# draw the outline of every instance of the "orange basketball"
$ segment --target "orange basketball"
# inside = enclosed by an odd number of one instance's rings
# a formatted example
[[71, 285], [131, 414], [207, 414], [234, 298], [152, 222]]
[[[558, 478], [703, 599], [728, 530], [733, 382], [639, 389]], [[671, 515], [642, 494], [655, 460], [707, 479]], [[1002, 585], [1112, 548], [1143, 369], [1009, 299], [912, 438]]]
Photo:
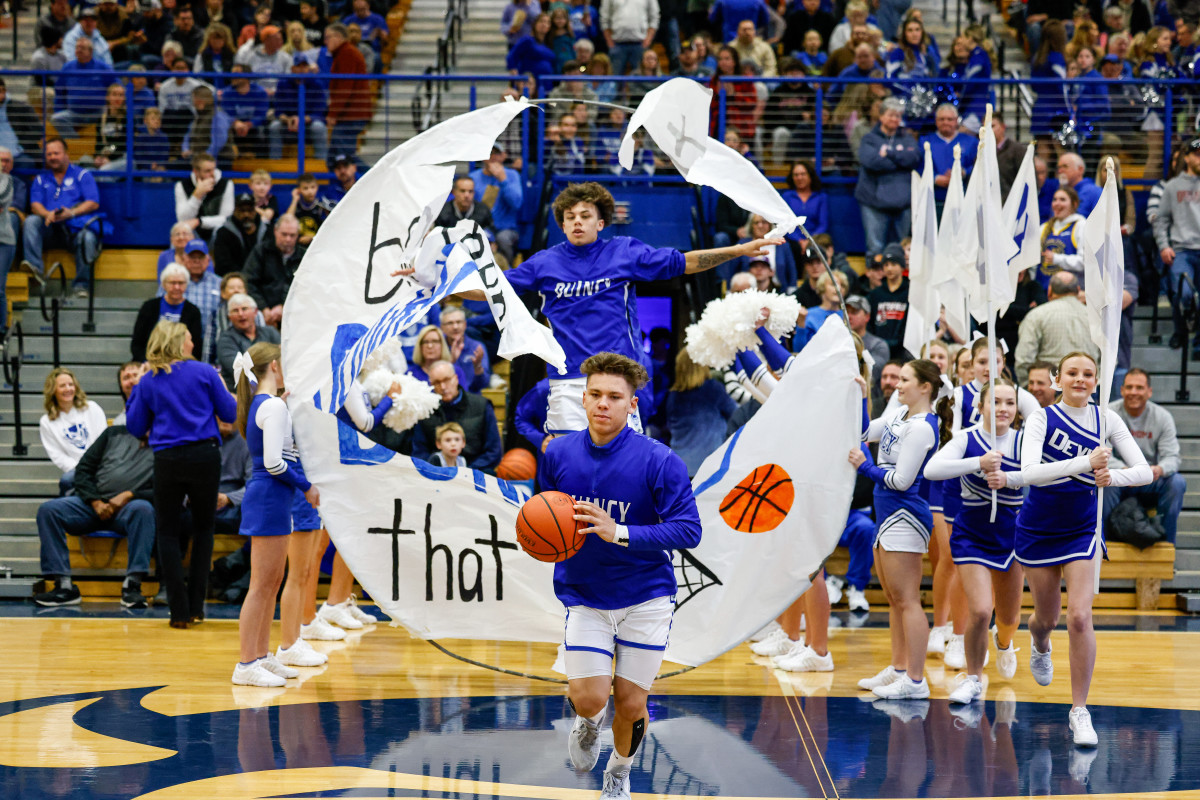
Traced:
[[506, 452], [496, 468], [496, 476], [504, 480], [533, 480], [536, 476], [537, 463], [534, 455], [524, 448], [514, 448]]
[[725, 522], [732, 528], [741, 532], [754, 533], [770, 531], [777, 527], [787, 515], [794, 503], [794, 489], [791, 478], [781, 466], [774, 464], [767, 464], [758, 467], [725, 496], [721, 504], [720, 513]]
[[571, 557], [583, 546], [586, 536], [577, 531], [585, 525], [574, 519], [574, 500], [567, 494], [556, 491], [549, 491], [535, 495], [525, 502], [518, 516], [515, 527], [518, 540], [523, 550], [537, 560], [545, 562], [559, 562]]

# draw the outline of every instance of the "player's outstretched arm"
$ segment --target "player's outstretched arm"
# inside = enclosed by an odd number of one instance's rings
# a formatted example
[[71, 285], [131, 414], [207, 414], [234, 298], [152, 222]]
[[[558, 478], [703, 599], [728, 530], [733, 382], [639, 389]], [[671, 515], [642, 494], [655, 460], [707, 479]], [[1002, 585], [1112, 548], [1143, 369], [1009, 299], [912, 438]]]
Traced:
[[[481, 290], [468, 290], [454, 293], [453, 295], [465, 300], [480, 301], [486, 301], [488, 296]], [[409, 277], [415, 273], [415, 268], [411, 267], [403, 267], [389, 273], [391, 277]]]
[[685, 255], [685, 274], [693, 274], [706, 271], [735, 258], [742, 256], [750, 258], [759, 255], [767, 255], [766, 247], [770, 245], [780, 246], [784, 244], [784, 240], [780, 237], [770, 239], [761, 239], [728, 247], [705, 250], [688, 251]]

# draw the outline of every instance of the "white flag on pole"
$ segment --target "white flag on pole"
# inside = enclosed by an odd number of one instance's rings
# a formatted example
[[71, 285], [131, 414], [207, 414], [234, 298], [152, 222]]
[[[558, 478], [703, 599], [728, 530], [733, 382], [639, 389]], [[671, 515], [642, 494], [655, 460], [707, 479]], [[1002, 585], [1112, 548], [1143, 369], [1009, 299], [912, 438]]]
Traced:
[[1030, 268], [1037, 267], [1041, 261], [1040, 235], [1041, 229], [1035, 167], [1034, 163], [1035, 145], [1030, 144], [1014, 182], [1004, 203], [1003, 211], [1004, 227], [1012, 236], [1019, 252], [1009, 260], [1009, 279], [1014, 288], [1019, 281], [1021, 273]]
[[1003, 224], [1000, 184], [995, 138], [990, 126], [990, 106], [980, 129], [979, 155], [967, 189], [965, 202], [970, 213], [975, 214], [976, 248], [973, 270], [963, 270], [964, 280], [968, 282], [971, 302], [970, 311], [978, 320], [989, 319], [989, 308], [997, 314], [1002, 313], [1015, 298], [1015, 281], [1011, 280], [1008, 271], [1008, 262], [1018, 251], [1015, 241]]
[[962, 264], [973, 271], [977, 247], [976, 219], [973, 209], [966, 208], [962, 176], [960, 149], [956, 145], [949, 184], [938, 230], [937, 246], [933, 262], [933, 282], [951, 328], [965, 338], [969, 333], [970, 322], [966, 309], [967, 298], [962, 281]]
[[920, 176], [912, 173], [912, 239], [909, 262], [909, 306], [903, 345], [913, 356], [919, 356], [922, 346], [934, 336], [935, 325], [940, 315], [941, 302], [933, 283], [934, 262], [938, 238], [932, 157], [928, 143], [925, 144], [924, 168]]

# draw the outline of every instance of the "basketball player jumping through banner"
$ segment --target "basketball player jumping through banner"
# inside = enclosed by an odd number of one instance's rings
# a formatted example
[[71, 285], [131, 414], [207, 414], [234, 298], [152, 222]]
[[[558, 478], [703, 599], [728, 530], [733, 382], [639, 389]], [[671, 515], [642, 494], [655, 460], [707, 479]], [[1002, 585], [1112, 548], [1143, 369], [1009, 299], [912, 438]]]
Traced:
[[578, 770], [591, 770], [599, 760], [600, 732], [610, 693], [614, 694], [613, 751], [606, 767], [601, 799], [628, 800], [630, 764], [647, 730], [647, 698], [667, 647], [677, 588], [671, 549], [697, 547], [701, 538], [701, 525], [686, 466], [680, 457], [660, 442], [637, 433], [626, 424], [638, 404], [634, 392], [648, 381], [647, 371], [634, 360], [615, 353], [598, 353], [577, 366], [586, 377], [582, 401], [588, 428], [558, 437], [548, 444], [538, 474], [539, 491], [562, 491], [575, 499], [575, 519], [587, 525], [580, 531], [587, 536], [576, 555], [555, 565], [554, 591], [566, 608], [565, 655], [569, 701], [577, 714], [568, 742], [571, 761]]

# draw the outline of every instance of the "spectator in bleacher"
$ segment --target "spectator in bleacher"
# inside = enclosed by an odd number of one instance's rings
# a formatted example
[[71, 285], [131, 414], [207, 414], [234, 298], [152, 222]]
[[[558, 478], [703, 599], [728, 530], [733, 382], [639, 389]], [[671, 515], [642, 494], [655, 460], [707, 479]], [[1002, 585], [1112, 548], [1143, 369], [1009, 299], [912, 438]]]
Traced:
[[[795, 291], [799, 278], [796, 260], [790, 247], [786, 245], [766, 245], [762, 248], [767, 254], [757, 257], [765, 261], [770, 272], [768, 277], [781, 290], [790, 293]], [[739, 256], [726, 263], [732, 265], [731, 269], [724, 269], [725, 263], [717, 268], [718, 274], [727, 281], [737, 272], [748, 271], [755, 276], [761, 290], [767, 290], [763, 274], [755, 270], [756, 262], [744, 256]], [[773, 226], [769, 221], [757, 214], [751, 214], [743, 235], [739, 236], [738, 243], [742, 244], [754, 240], [766, 238]]]
[[179, 44], [186, 59], [190, 62], [194, 59], [204, 45], [204, 33], [195, 23], [194, 14], [190, 5], [176, 6], [173, 18], [174, 26], [167, 38]]
[[218, 165], [224, 165], [227, 169], [232, 167], [234, 148], [232, 137], [233, 121], [227, 113], [217, 107], [213, 90], [208, 85], [201, 85], [192, 90], [192, 107], [195, 115], [181, 145], [181, 156], [189, 158], [198, 153], [206, 153], [212, 156]]
[[319, 182], [312, 173], [304, 173], [297, 178], [297, 186], [291, 191], [292, 201], [285, 213], [295, 216], [300, 224], [299, 244], [306, 247], [310, 244], [328, 214], [327, 208], [318, 200]]
[[142, 304], [137, 315], [131, 339], [131, 355], [133, 360], [141, 362], [146, 360], [146, 350], [152, 331], [160, 320], [180, 322], [186, 326], [191, 334], [193, 343], [202, 343], [203, 337], [204, 321], [200, 310], [185, 297], [190, 281], [190, 274], [187, 268], [181, 264], [173, 263], [164, 268], [160, 276], [161, 295], [150, 298]]
[[[329, 129], [329, 145], [331, 153], [347, 155], [357, 164], [362, 163], [355, 154], [358, 150], [357, 140], [372, 116], [370, 84], [364, 80], [334, 78], [329, 81], [328, 94], [329, 101], [326, 122]], [[325, 38], [326, 49], [332, 59], [328, 72], [333, 75], [367, 75], [365, 60], [361, 53], [349, 43], [345, 26], [336, 23], [326, 27]]]
[[334, 154], [330, 160], [334, 178], [324, 189], [322, 196], [324, 204], [331, 208], [341, 201], [357, 182], [357, 166], [350, 156], [343, 154]]
[[[415, 343], [409, 360], [409, 374], [422, 381], [432, 383], [428, 372], [429, 366], [440, 361], [446, 361], [454, 367], [458, 385], [467, 388], [472, 381], [474, 365], [469, 368], [465, 368], [451, 360], [450, 348], [445, 336], [439, 326], [430, 319], [418, 332], [414, 338]], [[437, 318], [440, 322], [440, 309]]]
[[[304, 99], [305, 143], [313, 148], [314, 157], [323, 164], [327, 162], [328, 152], [327, 130], [325, 120], [327, 109], [326, 97], [319, 81], [287, 78], [279, 81], [274, 100], [274, 117], [268, 125], [270, 145], [270, 159], [282, 159], [284, 136], [298, 143], [300, 127], [300, 94], [302, 86], [305, 94]], [[294, 56], [291, 72], [295, 75], [303, 75], [317, 72], [316, 68], [307, 55], [299, 53]]]
[[[221, 281], [221, 294], [222, 302], [218, 314], [218, 338], [231, 324], [228, 313], [228, 302], [235, 295], [242, 294], [248, 296], [244, 279], [241, 272], [232, 272], [225, 275]], [[254, 314], [255, 324], [259, 327], [265, 327], [265, 321], [260, 310]]]
[[[661, 79], [663, 74], [661, 69], [657, 52], [652, 49], [646, 49], [643, 53], [637, 68], [631, 73], [631, 77], [650, 78]], [[625, 103], [630, 106], [637, 107], [646, 94], [660, 84], [660, 81], [637, 81], [624, 84], [625, 94]]]
[[838, 77], [842, 71], [855, 63], [857, 47], [863, 44], [872, 45], [872, 35], [868, 26], [864, 24], [852, 26], [850, 38], [843, 46], [836, 48], [829, 48], [829, 55], [822, 70], [822, 75], [826, 77]]
[[379, 56], [371, 46], [362, 40], [362, 32], [358, 25], [354, 23], [346, 25], [347, 30], [348, 42], [359, 50], [364, 59], [367, 72], [374, 74], [379, 73], [382, 67], [382, 62]]
[[907, 267], [903, 249], [897, 244], [889, 244], [882, 252], [884, 282], [867, 296], [872, 308], [871, 332], [883, 339], [888, 344], [893, 358], [907, 357], [903, 342], [907, 320], [909, 283], [904, 274]]
[[265, 239], [251, 250], [243, 270], [249, 294], [253, 297], [262, 311], [267, 324], [279, 327], [282, 318], [283, 304], [295, 274], [306, 251], [305, 247], [298, 244], [299, 232], [299, 223], [295, 216], [284, 214], [279, 218], [274, 227], [273, 236]]
[[56, 582], [55, 588], [34, 596], [34, 602], [40, 606], [55, 607], [80, 604], [81, 592], [72, 582], [67, 534], [81, 536], [104, 530], [117, 533], [127, 538], [127, 566], [122, 588], [121, 605], [126, 608], [141, 609], [148, 605], [140, 586], [149, 574], [151, 557], [155, 547], [155, 513], [152, 502], [154, 457], [146, 442], [133, 436], [124, 425], [101, 426], [94, 443], [79, 460], [74, 495], [50, 500], [40, 506], [37, 513], [41, 568], [46, 580]]
[[[870, 21], [870, 8], [864, 0], [851, 0], [845, 6], [845, 16], [835, 27], [828, 40], [830, 51], [836, 50], [844, 45], [850, 39], [854, 27], [861, 25], [866, 26], [871, 34], [879, 32], [879, 28]], [[883, 32], [887, 37], [894, 36], [894, 33]]]
[[384, 17], [372, 11], [368, 0], [353, 0], [352, 6], [353, 12], [343, 17], [341, 21], [343, 25], [357, 24], [361, 30], [363, 41], [369, 45], [377, 54], [381, 52], [382, 46], [389, 34], [389, 28]]
[[[29, 67], [32, 70], [38, 70], [50, 72], [59, 72], [67, 62], [67, 56], [63, 50], [62, 45], [63, 35], [53, 28], [46, 28], [40, 32], [39, 45], [32, 55]], [[35, 83], [53, 86], [56, 80], [54, 76], [40, 76], [33, 79]]]
[[693, 40], [687, 40], [682, 43], [679, 59], [679, 66], [670, 74], [674, 77], [699, 78], [710, 78], [712, 73], [699, 63], [698, 55]]
[[[284, 51], [293, 57], [298, 54], [303, 54], [309, 57], [311, 63], [315, 64], [319, 58], [321, 39], [323, 35], [323, 27], [315, 28], [316, 36], [315, 43], [309, 39], [307, 30], [303, 23], [296, 21], [288, 22], [285, 28], [285, 38]], [[305, 8], [312, 8], [306, 3]]]
[[163, 270], [172, 263], [184, 265], [184, 247], [195, 237], [194, 228], [188, 221], [180, 221], [171, 226], [169, 237], [170, 246], [161, 252], [157, 260], [157, 276], [160, 281]]
[[814, 31], [819, 34], [822, 43], [829, 42], [837, 21], [832, 14], [822, 9], [822, 0], [803, 0], [798, 4], [788, 4], [789, 11], [784, 18], [786, 27], [782, 43], [784, 53], [790, 55], [805, 50], [806, 37], [809, 31]]
[[129, 11], [117, 4], [117, 0], [100, 0], [97, 9], [97, 28], [101, 36], [106, 40], [115, 66], [122, 68], [139, 58], [139, 47], [145, 38], [141, 32], [135, 29]]
[[261, 41], [263, 30], [269, 26], [279, 27], [280, 23], [273, 16], [271, 3], [267, 0], [254, 9], [252, 18], [239, 32], [237, 43], [239, 49], [247, 44]]
[[237, 26], [239, 22], [235, 15], [225, 10], [226, 0], [203, 0], [203, 2], [193, 2], [193, 12], [196, 25], [206, 30], [215, 23], [223, 23], [231, 28]]
[[502, 447], [492, 402], [478, 394], [466, 392], [461, 388], [457, 370], [451, 362], [438, 360], [427, 364], [429, 381], [441, 398], [441, 403], [431, 416], [419, 422], [413, 430], [412, 457], [425, 462], [435, 449], [437, 427], [450, 422], [456, 422], [464, 428], [465, 444], [462, 454], [473, 468], [493, 475], [501, 456]]
[[60, 134], [68, 138], [76, 138], [77, 127], [94, 124], [99, 116], [104, 105], [107, 87], [113, 80], [112, 67], [93, 56], [93, 46], [89, 39], [80, 37], [71, 48], [76, 57], [64, 66], [56, 82], [55, 112], [52, 118], [54, 126]]
[[1072, 188], [1079, 199], [1077, 212], [1084, 217], [1088, 216], [1099, 200], [1102, 193], [1101, 188], [1090, 178], [1086, 177], [1086, 163], [1077, 153], [1068, 152], [1062, 154], [1058, 159], [1057, 173], [1060, 186]]
[[992, 123], [992, 129], [997, 145], [997, 159], [998, 163], [1002, 198], [1007, 198], [1010, 188], [1015, 180], [1027, 149], [1027, 145], [1007, 137], [1007, 126], [1001, 113], [993, 110]]
[[[1194, 138], [1182, 148], [1185, 169], [1165, 183], [1156, 209], [1148, 209], [1160, 258], [1168, 269], [1175, 324], [1175, 331], [1170, 342], [1172, 349], [1186, 346], [1188, 333], [1186, 320], [1182, 310], [1193, 302], [1193, 286], [1183, 281], [1181, 295], [1177, 290], [1184, 275], [1194, 283], [1200, 279], [1200, 203], [1200, 138]], [[1200, 360], [1200, 332], [1192, 341], [1193, 360]]]
[[220, 286], [221, 280], [211, 269], [208, 247], [204, 241], [198, 238], [190, 241], [185, 247], [185, 259], [184, 264], [189, 274], [189, 279], [185, 293], [185, 298], [200, 311], [202, 326], [202, 340], [194, 340], [196, 356], [205, 363], [214, 363], [216, 346], [217, 316], [222, 302]]
[[124, 86], [119, 83], [113, 83], [107, 88], [106, 101], [96, 125], [92, 164], [102, 172], [124, 170], [126, 163], [126, 93]]
[[758, 36], [754, 24], [751, 20], [742, 20], [737, 27], [737, 35], [727, 44], [737, 51], [741, 61], [751, 59], [759, 65], [763, 77], [774, 77], [778, 76], [777, 65], [774, 50], [764, 39]]
[[[549, 104], [550, 110], [558, 112], [563, 110], [568, 104], [582, 100], [591, 101], [598, 101], [598, 96], [588, 81], [583, 80], [560, 81], [551, 91], [548, 97], [559, 102]], [[586, 71], [579, 62], [569, 61], [563, 67], [563, 74], [572, 75]]]
[[52, 0], [46, 13], [38, 19], [35, 28], [35, 41], [40, 42], [44, 45], [46, 40], [45, 31], [51, 30], [58, 32], [61, 37], [65, 37], [68, 32], [74, 28], [76, 21], [71, 12], [71, 6], [68, 0]]
[[485, 349], [481, 343], [467, 335], [467, 318], [464, 309], [459, 306], [447, 306], [441, 311], [440, 327], [450, 351], [443, 356], [457, 367], [461, 374], [468, 376], [469, 382], [466, 386], [468, 391], [479, 392], [488, 387], [492, 377], [489, 359]]
[[[837, 74], [837, 78], [848, 79], [863, 79], [875, 77], [883, 77], [883, 71], [877, 57], [877, 50], [873, 44], [858, 44], [854, 50], [854, 62]], [[849, 93], [856, 86], [852, 85], [837, 84], [827, 89], [826, 96], [828, 102], [839, 102], [842, 96]], [[870, 92], [870, 86], [865, 86], [863, 91]]]
[[591, 39], [585, 38], [580, 38], [575, 41], [573, 45], [574, 60], [581, 65], [587, 65], [588, 63], [595, 54], [595, 47]]
[[1031, 77], [1051, 80], [1060, 82], [1035, 86], [1036, 98], [1030, 118], [1030, 133], [1040, 141], [1048, 141], [1052, 134], [1062, 125], [1069, 113], [1066, 83], [1061, 83], [1067, 79], [1067, 65], [1064, 52], [1067, 41], [1067, 34], [1063, 23], [1056, 19], [1048, 19], [1041, 30], [1040, 47], [1033, 51], [1035, 55], [1032, 61]]
[[137, 5], [138, 12], [134, 18], [134, 27], [141, 32], [143, 39], [138, 45], [134, 59], [150, 69], [158, 66], [163, 48], [173, 27], [173, 19], [164, 13], [161, 0], [138, 0]]
[[[782, 198], [796, 215], [806, 217], [805, 227], [811, 235], [816, 236], [829, 230], [830, 222], [827, 196], [821, 189], [820, 178], [811, 161], [800, 160], [793, 163], [786, 178], [787, 189], [781, 193]], [[787, 237], [794, 257], [798, 253], [803, 253], [808, 243], [798, 229]]]
[[1058, 393], [1055, 389], [1053, 375], [1057, 368], [1055, 364], [1044, 361], [1036, 361], [1028, 367], [1028, 378], [1025, 387], [1038, 401], [1041, 407], [1045, 408], [1057, 402]]
[[830, 316], [841, 316], [841, 300], [847, 296], [849, 288], [849, 281], [841, 271], [833, 272], [823, 272], [816, 281], [815, 287], [821, 298], [821, 303], [817, 306], [807, 309], [803, 319], [803, 324], [793, 333], [792, 350], [798, 353], [815, 336]]
[[726, 42], [736, 38], [739, 24], [744, 20], [750, 20], [758, 31], [765, 32], [770, 22], [770, 15], [766, 4], [761, 0], [716, 0], [709, 8], [708, 17], [709, 29], [720, 33], [720, 40]]
[[1182, 66], [1191, 62], [1200, 50], [1195, 38], [1195, 29], [1181, 18], [1175, 21], [1176, 42], [1172, 50], [1174, 61]]
[[[955, 102], [958, 108], [963, 127], [976, 134], [984, 118], [987, 103], [996, 104], [994, 92], [988, 84], [965, 83], [969, 80], [990, 80], [992, 73], [992, 59], [988, 52], [970, 36], [963, 34], [954, 40], [946, 65], [939, 74], [950, 80], [949, 86], [956, 96]], [[959, 78], [965, 82], [958, 83]]]
[[513, 0], [503, 10], [500, 23], [500, 30], [505, 36], [510, 50], [518, 40], [532, 33], [533, 22], [542, 12], [540, 5], [536, 0], [528, 0], [524, 2]]
[[149, 81], [145, 75], [146, 69], [141, 63], [134, 63], [127, 68], [130, 100], [134, 110], [135, 124], [142, 119], [143, 112], [150, 108], [157, 108], [157, 97], [153, 89], [149, 88]]
[[1018, 344], [1015, 355], [1015, 370], [1020, 383], [1028, 381], [1028, 370], [1036, 361], [1045, 361], [1057, 364], [1063, 356], [1074, 351], [1084, 351], [1096, 359], [1100, 353], [1091, 340], [1087, 309], [1079, 299], [1080, 287], [1076, 276], [1070, 272], [1063, 270], [1054, 274], [1049, 283], [1048, 301], [1031, 310], [1020, 325]]
[[847, 320], [852, 331], [862, 340], [864, 352], [870, 354], [873, 361], [872, 374], [872, 386], [877, 385], [884, 365], [890, 357], [890, 348], [884, 340], [868, 331], [868, 325], [872, 317], [870, 303], [867, 298], [860, 295], [850, 295], [845, 298], [845, 304], [847, 315]]
[[497, 145], [492, 148], [491, 157], [470, 174], [480, 201], [491, 207], [497, 245], [510, 263], [515, 259], [519, 237], [518, 220], [523, 201], [523, 188], [520, 174], [515, 170], [504, 166], [506, 154], [502, 148]]
[[[235, 56], [235, 62], [247, 66], [249, 72], [254, 73], [282, 75], [289, 72], [294, 58], [284, 51], [282, 31], [276, 25], [268, 25], [261, 30], [261, 43], [247, 42], [238, 49]], [[274, 94], [277, 80], [260, 78], [256, 81], [270, 94]]]
[[[176, 183], [174, 189], [176, 220], [190, 225], [198, 238], [211, 241], [213, 233], [222, 226], [234, 209], [234, 186], [232, 180], [224, 176], [218, 167], [216, 159], [205, 152], [199, 152], [191, 158], [192, 168], [191, 175]], [[204, 87], [198, 87], [206, 91], [212, 92]]]
[[600, 6], [600, 24], [608, 49], [614, 75], [623, 75], [636, 68], [641, 61], [643, 51], [651, 46], [660, 25], [660, 10], [656, 0], [602, 0]]
[[866, 254], [868, 259], [883, 250], [885, 243], [909, 236], [911, 192], [909, 172], [920, 167], [922, 151], [913, 135], [901, 127], [903, 104], [893, 97], [882, 101], [879, 123], [863, 138], [858, 150], [860, 166], [855, 198], [859, 203], [866, 242]]
[[146, 370], [146, 365], [141, 362], [128, 361], [121, 366], [118, 373], [118, 381], [123, 403], [122, 411], [112, 419], [110, 424], [114, 426], [124, 426], [126, 419], [125, 406], [128, 402], [130, 394]]
[[935, 178], [935, 197], [940, 207], [944, 202], [952, 171], [954, 148], [960, 148], [960, 158], [964, 184], [968, 179], [975, 164], [979, 143], [978, 139], [971, 134], [960, 131], [959, 111], [951, 103], [943, 103], [937, 107], [935, 117], [935, 131], [920, 138], [919, 143], [922, 147], [926, 144], [930, 146], [931, 157]]
[[114, 64], [108, 43], [98, 30], [98, 12], [95, 6], [83, 8], [79, 13], [77, 23], [64, 35], [63, 48], [68, 53], [76, 53], [76, 43], [81, 39], [89, 41], [92, 46], [92, 54], [95, 59], [111, 68]]
[[272, 181], [270, 173], [263, 169], [257, 169], [251, 175], [249, 183], [252, 196], [255, 202], [255, 210], [261, 220], [268, 228], [272, 227], [278, 215], [278, 199], [272, 191]]
[[[1109, 7], [1120, 9], [1124, 16], [1124, 29], [1133, 34], [1143, 33], [1149, 30], [1154, 23], [1149, 6], [1136, 0], [1114, 0]], [[1169, 4], [1175, 8], [1171, 16], [1178, 18], [1183, 18], [1186, 22], [1195, 25], [1197, 17], [1193, 3], [1180, 2]]]
[[[298, 52], [319, 51], [323, 44], [325, 22], [321, 17], [317, 1], [311, 2], [300, 2], [300, 17], [298, 21], [289, 22], [287, 28], [289, 42], [295, 48], [290, 51], [293, 56]], [[299, 26], [303, 31], [304, 38], [307, 43], [307, 47], [301, 47], [292, 33], [295, 26]]]
[[666, 397], [666, 414], [667, 426], [671, 434], [671, 449], [677, 453], [687, 466], [689, 477], [694, 476], [704, 460], [725, 441], [727, 421], [737, 409], [737, 404], [726, 392], [723, 384], [713, 378], [710, 369], [694, 362], [684, 346], [676, 355], [674, 380]]
[[[1175, 544], [1178, 521], [1187, 489], [1187, 481], [1180, 471], [1180, 446], [1177, 438], [1175, 421], [1169, 411], [1152, 401], [1151, 375], [1139, 368], [1132, 368], [1126, 374], [1121, 387], [1121, 400], [1110, 403], [1109, 408], [1116, 412], [1129, 429], [1151, 468], [1154, 480], [1145, 486], [1111, 488], [1104, 492], [1103, 510], [1105, 522], [1119, 503], [1130, 496], [1144, 502], [1147, 498], [1154, 501], [1158, 519], [1163, 528], [1166, 541]], [[1123, 468], [1119, 460], [1114, 468]]]
[[[820, 305], [822, 301], [820, 292], [816, 288], [816, 284], [821, 275], [825, 273], [824, 265], [816, 245], [810, 242], [803, 252], [800, 267], [800, 281], [795, 290], [795, 296], [805, 310]], [[803, 325], [803, 320], [799, 323]]]
[[21, 228], [28, 204], [28, 190], [24, 182], [20, 177], [13, 175], [14, 161], [12, 154], [6, 147], [0, 146], [0, 336], [7, 332], [7, 309], [6, 286], [7, 277], [15, 258], [21, 237]]
[[[610, 80], [591, 80], [590, 86], [599, 101], [611, 103], [615, 102], [621, 88], [616, 81]], [[611, 76], [612, 72], [610, 59], [606, 54], [600, 53], [593, 56], [588, 63], [586, 71], [588, 75], [594, 78], [598, 76]]]
[[[725, 116], [726, 130], [732, 129], [737, 131], [744, 140], [753, 140], [755, 131], [755, 113], [758, 107], [759, 99], [755, 85], [749, 82], [721, 83], [722, 78], [743, 76], [738, 52], [729, 46], [721, 46], [717, 56], [717, 68], [710, 82], [710, 86], [717, 97], [724, 88], [725, 96]], [[711, 108], [710, 126], [715, 139], [721, 137], [716, 136], [719, 106], [715, 102]]]
[[168, 42], [164, 47], [163, 53], [165, 57], [174, 59], [170, 68], [176, 77], [162, 82], [158, 90], [158, 104], [161, 111], [163, 132], [167, 136], [172, 156], [178, 154], [182, 146], [182, 142], [195, 117], [192, 101], [193, 90], [204, 85], [199, 80], [189, 76], [190, 68], [176, 42]]
[[248, 68], [240, 64], [232, 64], [230, 86], [220, 90], [220, 107], [232, 120], [232, 138], [240, 156], [252, 156], [263, 153], [266, 138], [264, 133], [271, 104], [271, 98], [262, 87], [239, 75], [248, 72]]
[[[226, 25], [218, 22], [210, 25], [204, 32], [204, 44], [191, 63], [195, 72], [209, 72], [224, 73], [231, 72], [235, 62], [236, 52], [233, 47], [232, 34]], [[209, 78], [205, 80], [219, 90], [225, 86], [225, 80]]]
[[65, 141], [56, 137], [47, 140], [45, 147], [45, 169], [34, 178], [30, 193], [30, 213], [25, 221], [23, 234], [24, 256], [21, 267], [41, 284], [44, 280], [43, 243], [73, 250], [76, 266], [73, 289], [76, 297], [87, 298], [90, 274], [99, 252], [103, 215], [100, 211], [98, 188], [90, 172], [71, 164]]
[[259, 315], [258, 307], [253, 298], [246, 294], [234, 294], [227, 301], [227, 317], [229, 325], [221, 333], [217, 341], [216, 353], [217, 361], [226, 384], [232, 391], [234, 387], [233, 361], [240, 354], [246, 352], [254, 343], [263, 342], [280, 344], [280, 333], [276, 328], [259, 324], [256, 319]]
[[763, 117], [771, 134], [771, 160], [778, 164], [790, 159], [788, 155], [812, 152], [815, 145], [816, 96], [802, 62], [786, 55], [779, 63], [779, 71], [786, 81], [773, 86], [765, 107]]
[[248, 194], [241, 194], [236, 199], [233, 213], [216, 232], [213, 237], [212, 256], [215, 274], [224, 277], [231, 273], [242, 271], [250, 251], [265, 238], [268, 226], [261, 221], [256, 211], [253, 197]]
[[0, 146], [8, 149], [16, 165], [24, 169], [33, 169], [36, 163], [31, 154], [36, 153], [40, 148], [39, 142], [43, 135], [42, 125], [33, 109], [25, 102], [15, 97], [10, 97], [4, 80], [0, 77]]
[[[221, 469], [217, 418], [231, 424], [237, 416], [237, 403], [210, 366], [192, 361], [193, 344], [186, 326], [163, 322], [156, 326], [146, 350], [151, 371], [141, 378], [127, 405], [127, 430], [137, 437], [149, 435], [149, 443], [154, 452], [154, 504], [158, 537], [158, 567], [167, 591], [172, 628], [183, 628], [204, 621], [204, 606], [212, 560], [213, 528]], [[180, 538], [182, 513], [185, 496], [194, 521], [191, 543], [190, 576], [185, 584]]]
[[453, 183], [451, 199], [446, 202], [435, 221], [435, 225], [450, 228], [463, 219], [471, 219], [485, 229], [494, 228], [490, 207], [480, 202], [476, 202], [474, 181], [467, 175], [461, 175], [456, 177]]
[[556, 57], [549, 44], [550, 19], [548, 14], [541, 14], [534, 21], [531, 33], [520, 38], [509, 51], [506, 58], [506, 66], [510, 74], [515, 75], [529, 74], [539, 78], [557, 73]]
[[71, 370], [58, 366], [50, 371], [44, 383], [43, 394], [43, 405], [45, 412], [39, 420], [40, 439], [47, 456], [62, 473], [59, 483], [60, 496], [68, 493], [73, 487], [76, 466], [90, 445], [96, 441], [107, 425], [106, 414], [95, 401], [90, 401]]

